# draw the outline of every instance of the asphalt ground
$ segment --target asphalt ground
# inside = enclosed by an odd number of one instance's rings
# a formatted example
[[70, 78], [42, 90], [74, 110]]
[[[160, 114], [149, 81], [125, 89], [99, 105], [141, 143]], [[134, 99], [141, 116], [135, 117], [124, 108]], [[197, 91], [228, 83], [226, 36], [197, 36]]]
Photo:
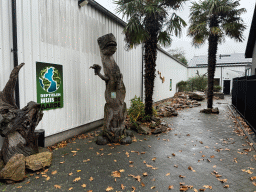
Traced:
[[94, 136], [99, 132], [93, 131], [73, 139], [71, 143], [58, 145], [60, 147], [53, 150], [53, 159], [51, 167], [35, 173], [28, 173], [27, 177], [24, 181], [13, 184], [0, 183], [0, 191], [19, 191], [30, 192], [39, 191], [45, 192], [56, 191], [95, 192], [116, 191], [129, 192], [133, 191], [150, 192], [164, 192], [185, 190], [195, 192], [205, 191], [220, 192], [230, 191], [241, 192], [251, 192], [256, 191], [256, 176], [254, 181], [250, 180], [256, 175], [256, 153], [245, 136], [238, 135], [235, 120], [231, 118], [228, 106], [230, 103], [231, 98], [226, 96], [225, 100], [214, 100], [214, 106], [219, 108], [221, 114], [208, 114], [198, 113], [201, 109], [206, 108], [206, 101], [202, 102], [202, 107], [185, 109], [179, 112], [178, 117], [162, 118], [169, 124], [171, 129], [169, 132], [158, 135], [140, 135], [135, 133], [136, 138], [132, 144], [128, 145], [108, 145], [102, 146], [96, 145]]

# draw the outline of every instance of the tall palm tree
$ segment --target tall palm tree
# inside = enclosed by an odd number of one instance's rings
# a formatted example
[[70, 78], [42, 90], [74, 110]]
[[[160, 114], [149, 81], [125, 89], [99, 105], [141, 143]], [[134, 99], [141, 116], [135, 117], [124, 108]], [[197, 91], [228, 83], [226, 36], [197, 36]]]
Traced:
[[152, 99], [154, 86], [155, 72], [156, 63], [157, 55], [157, 47], [158, 43], [166, 45], [171, 43], [171, 37], [170, 37], [173, 33], [177, 36], [180, 36], [182, 27], [186, 27], [186, 22], [175, 13], [176, 12], [169, 13], [170, 9], [175, 10], [179, 9], [186, 0], [118, 0], [114, 2], [118, 5], [117, 12], [123, 14], [123, 17], [127, 17], [128, 22], [124, 30], [125, 38], [128, 48], [132, 48], [137, 45], [143, 43], [145, 51], [144, 59], [145, 63], [145, 73], [144, 77], [145, 81], [145, 114], [150, 117], [152, 117], [152, 105], [153, 101]]
[[207, 103], [207, 107], [212, 109], [213, 101], [213, 93], [214, 77], [216, 62], [216, 56], [218, 44], [224, 42], [226, 36], [234, 39], [239, 42], [242, 42], [244, 39], [242, 34], [246, 27], [245, 26], [240, 16], [243, 13], [247, 11], [243, 8], [238, 9], [239, 3], [240, 0], [201, 0], [198, 3], [193, 1], [190, 11], [190, 23], [189, 31], [188, 35], [193, 37], [193, 45], [198, 47], [206, 42], [207, 38], [209, 43], [208, 52], [208, 80]]

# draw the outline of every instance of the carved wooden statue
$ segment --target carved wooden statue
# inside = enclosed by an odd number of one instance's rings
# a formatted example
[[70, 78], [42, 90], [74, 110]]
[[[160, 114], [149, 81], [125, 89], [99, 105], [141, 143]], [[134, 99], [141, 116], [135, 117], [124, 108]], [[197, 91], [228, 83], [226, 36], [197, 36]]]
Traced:
[[102, 67], [96, 64], [95, 64], [90, 68], [93, 68], [96, 76], [97, 74], [101, 79], [105, 81], [106, 85], [105, 96], [106, 103], [104, 109], [104, 121], [103, 132], [102, 136], [99, 136], [97, 140], [97, 144], [106, 144], [110, 141], [111, 142], [120, 142], [124, 144], [133, 142], [128, 134], [131, 132], [125, 130], [125, 126], [124, 121], [126, 117], [127, 111], [126, 104], [124, 101], [126, 92], [125, 87], [123, 81], [123, 76], [120, 71], [120, 70], [113, 57], [113, 55], [117, 49], [117, 45], [115, 36], [111, 33], [98, 38], [98, 42], [104, 71], [104, 75], [100, 73]]
[[37, 138], [34, 132], [36, 127], [42, 118], [43, 114], [40, 109], [40, 104], [31, 101], [23, 109], [19, 109], [15, 103], [14, 93], [15, 89], [16, 82], [18, 77], [19, 70], [23, 67], [24, 62], [13, 69], [11, 73], [10, 78], [2, 92], [0, 92], [0, 135], [4, 138], [4, 142], [1, 151], [1, 155], [5, 164], [12, 156], [16, 154], [22, 154], [25, 156], [29, 156], [38, 152]]

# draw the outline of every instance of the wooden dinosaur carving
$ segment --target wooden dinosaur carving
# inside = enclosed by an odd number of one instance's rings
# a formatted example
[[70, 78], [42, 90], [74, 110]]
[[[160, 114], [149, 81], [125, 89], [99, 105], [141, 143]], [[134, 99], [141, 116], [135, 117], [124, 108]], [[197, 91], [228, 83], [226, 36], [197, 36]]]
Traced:
[[18, 78], [18, 73], [25, 63], [22, 63], [13, 69], [10, 76], [9, 80], [6, 85], [2, 92], [0, 92], [0, 134], [4, 139], [3, 145], [1, 151], [1, 155], [5, 164], [12, 156], [16, 154], [23, 154], [24, 156], [28, 156], [34, 154], [38, 152], [37, 138], [34, 132], [36, 127], [42, 118], [43, 114], [40, 109], [40, 105], [32, 101], [27, 104], [23, 109], [19, 109], [15, 103], [14, 93], [15, 89], [16, 82]]
[[98, 75], [101, 79], [105, 81], [106, 85], [105, 96], [106, 103], [104, 109], [104, 123], [102, 136], [99, 136], [97, 140], [97, 144], [106, 144], [109, 142], [120, 142], [124, 144], [130, 143], [132, 142], [131, 137], [127, 135], [127, 131], [125, 130], [125, 126], [124, 121], [126, 117], [127, 113], [126, 103], [124, 102], [126, 91], [123, 81], [123, 76], [120, 70], [113, 57], [113, 55], [117, 49], [117, 45], [115, 36], [111, 33], [98, 38], [98, 43], [100, 50], [104, 73], [104, 75], [100, 73], [102, 66], [95, 64], [89, 68], [94, 68], [95, 75]]

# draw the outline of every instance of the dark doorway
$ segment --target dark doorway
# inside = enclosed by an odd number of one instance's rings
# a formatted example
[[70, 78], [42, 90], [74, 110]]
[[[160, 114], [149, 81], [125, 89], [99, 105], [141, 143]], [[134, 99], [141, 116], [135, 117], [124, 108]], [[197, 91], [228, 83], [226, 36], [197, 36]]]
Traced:
[[230, 94], [230, 80], [224, 80], [224, 84], [223, 91], [224, 94]]

